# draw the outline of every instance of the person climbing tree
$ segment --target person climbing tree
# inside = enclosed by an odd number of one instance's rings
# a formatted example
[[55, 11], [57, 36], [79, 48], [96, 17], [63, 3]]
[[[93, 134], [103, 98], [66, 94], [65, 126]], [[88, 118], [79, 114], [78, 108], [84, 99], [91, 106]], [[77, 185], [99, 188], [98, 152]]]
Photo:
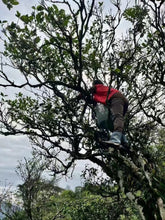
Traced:
[[105, 143], [116, 146], [120, 146], [121, 144], [125, 146], [128, 146], [128, 142], [124, 134], [124, 117], [127, 111], [128, 107], [128, 101], [122, 93], [116, 89], [103, 85], [103, 83], [99, 80], [94, 80], [93, 85], [93, 89], [89, 90], [92, 91], [93, 97], [94, 102], [98, 103], [102, 103], [103, 105], [107, 106], [110, 112], [111, 112], [113, 127], [112, 135], [111, 135], [109, 140], [103, 142]]

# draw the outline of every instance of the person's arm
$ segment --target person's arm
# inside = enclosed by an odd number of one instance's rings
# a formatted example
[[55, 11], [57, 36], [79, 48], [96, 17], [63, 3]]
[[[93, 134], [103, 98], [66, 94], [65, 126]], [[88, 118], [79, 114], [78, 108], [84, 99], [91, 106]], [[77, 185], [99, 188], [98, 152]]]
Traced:
[[73, 99], [77, 101], [77, 102], [81, 100], [85, 100], [86, 102], [90, 104], [94, 104], [95, 101], [93, 99], [93, 95], [95, 91], [95, 89], [96, 88], [92, 87], [85, 93], [81, 93]]

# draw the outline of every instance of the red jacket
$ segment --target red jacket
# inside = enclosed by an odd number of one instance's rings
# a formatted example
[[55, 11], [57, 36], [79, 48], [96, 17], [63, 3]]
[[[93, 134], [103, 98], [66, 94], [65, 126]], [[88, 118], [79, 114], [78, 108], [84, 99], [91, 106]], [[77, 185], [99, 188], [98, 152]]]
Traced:
[[[109, 89], [109, 87], [107, 86], [102, 85], [104, 84], [99, 84], [95, 85], [95, 91], [93, 95], [93, 97], [94, 101], [99, 102], [103, 104], [108, 104], [106, 103], [108, 99], [109, 100], [115, 93], [119, 92], [119, 91], [113, 88], [110, 88], [110, 92]], [[107, 98], [107, 96], [108, 91], [109, 91], [109, 94]]]

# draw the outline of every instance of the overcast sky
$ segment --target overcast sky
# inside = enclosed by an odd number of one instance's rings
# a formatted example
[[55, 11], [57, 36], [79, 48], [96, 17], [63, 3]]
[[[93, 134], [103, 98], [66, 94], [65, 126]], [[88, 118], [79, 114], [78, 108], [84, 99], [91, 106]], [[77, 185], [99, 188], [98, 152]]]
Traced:
[[[23, 160], [24, 157], [28, 158], [31, 157], [31, 151], [32, 149], [27, 137], [23, 136], [1, 136], [0, 134], [0, 187], [9, 184], [13, 185], [14, 187], [18, 185], [21, 181], [19, 177], [17, 175], [15, 171], [17, 164], [18, 166], [18, 161]], [[21, 12], [21, 14], [26, 14], [30, 12], [31, 10], [31, 5], [35, 5], [39, 2], [36, 0], [21, 0], [19, 5], [18, 6], [14, 6], [14, 8], [9, 11], [6, 6], [2, 3], [2, 0], [0, 0], [0, 20], [5, 20], [12, 21], [16, 19], [15, 17], [15, 13], [17, 10]], [[80, 177], [82, 171], [85, 165], [85, 162], [79, 162], [75, 169], [74, 174], [72, 178], [64, 178], [57, 184], [61, 187], [66, 188], [70, 187], [70, 189], [74, 190], [75, 186], [77, 186], [82, 185]], [[0, 51], [2, 50], [3, 46], [2, 47], [2, 42], [0, 42]], [[0, 33], [0, 36], [2, 36], [2, 33]]]
[[[9, 136], [5, 137], [0, 135], [0, 186], [3, 186], [7, 184], [11, 184], [14, 186], [18, 185], [20, 183], [20, 179], [18, 177], [15, 172], [15, 169], [18, 164], [18, 160], [22, 160], [24, 157], [28, 157], [30, 156], [31, 148], [29, 143], [26, 137], [20, 136]], [[29, 6], [28, 2], [31, 2], [29, 1], [24, 1], [24, 5], [20, 3], [19, 7], [15, 7], [15, 8], [9, 11], [6, 6], [2, 3], [2, 0], [0, 0], [0, 20], [11, 20], [9, 21], [15, 20], [15, 14], [16, 10], [20, 10], [24, 13], [27, 10], [29, 10]], [[1, 40], [0, 43], [0, 51], [2, 51], [3, 46]], [[1, 38], [2, 37], [2, 33], [0, 33]]]
[[[31, 146], [28, 140], [25, 136], [0, 136], [0, 186], [4, 186], [7, 183], [9, 183], [13, 185], [13, 186], [17, 186], [20, 182], [20, 180], [15, 171], [17, 164], [18, 166], [18, 161], [23, 160], [24, 157], [29, 158], [31, 155]], [[39, 1], [37, 0], [19, 0], [20, 4], [9, 11], [6, 6], [2, 3], [2, 0], [0, 0], [0, 20], [6, 20], [11, 21], [16, 19], [15, 14], [17, 10], [21, 12], [21, 14], [28, 14], [31, 10], [31, 6], [33, 5], [37, 5]], [[84, 168], [86, 162], [82, 161], [80, 161], [77, 165], [72, 179], [64, 178], [59, 182], [59, 186], [65, 188], [68, 186], [73, 190], [75, 186], [77, 186], [81, 185], [81, 180], [80, 178], [81, 172]], [[3, 46], [2, 47], [2, 42], [0, 42], [0, 51], [2, 50]], [[106, 3], [110, 1], [106, 0]], [[0, 33], [0, 36], [2, 36], [2, 33]], [[120, 31], [122, 32], [121, 28]]]

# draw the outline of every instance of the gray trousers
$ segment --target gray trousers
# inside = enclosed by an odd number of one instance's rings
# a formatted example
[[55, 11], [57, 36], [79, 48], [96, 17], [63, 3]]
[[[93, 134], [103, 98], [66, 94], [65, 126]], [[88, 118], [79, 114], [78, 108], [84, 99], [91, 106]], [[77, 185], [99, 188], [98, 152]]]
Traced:
[[112, 115], [112, 119], [113, 123], [114, 131], [123, 132], [124, 128], [124, 117], [127, 111], [128, 107], [128, 101], [124, 96], [124, 95], [119, 92], [115, 94], [114, 94], [108, 102], [108, 105], [110, 109]]

